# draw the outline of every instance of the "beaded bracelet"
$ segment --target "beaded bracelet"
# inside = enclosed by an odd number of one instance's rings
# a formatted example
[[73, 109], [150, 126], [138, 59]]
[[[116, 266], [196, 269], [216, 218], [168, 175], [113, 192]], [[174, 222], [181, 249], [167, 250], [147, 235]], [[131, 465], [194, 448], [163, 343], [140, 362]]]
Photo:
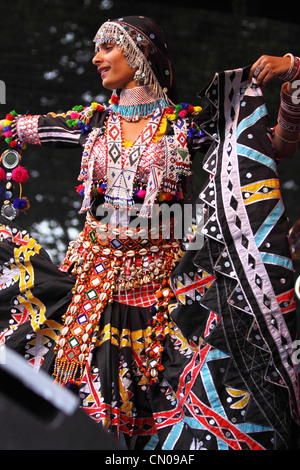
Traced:
[[288, 53], [283, 56], [285, 57], [290, 57], [291, 61], [291, 64], [289, 70], [284, 74], [280, 76], [279, 77], [279, 78], [285, 81], [291, 82], [299, 78], [300, 78], [300, 58], [294, 56], [290, 53]]
[[[20, 211], [25, 211], [30, 207], [28, 199], [22, 196], [22, 184], [28, 180], [29, 176], [27, 170], [20, 165], [21, 159], [21, 151], [26, 148], [26, 145], [22, 145], [18, 140], [16, 128], [16, 124], [19, 117], [15, 111], [12, 111], [7, 114], [4, 123], [4, 129], [5, 141], [10, 149], [3, 152], [0, 159], [0, 180], [5, 181], [5, 187], [0, 189], [0, 196], [4, 199], [0, 214], [10, 220], [14, 220]], [[13, 191], [15, 182], [19, 185], [19, 197], [14, 197]]]
[[281, 89], [281, 95], [280, 93], [281, 101], [278, 116], [278, 122], [284, 130], [295, 133], [300, 132], [300, 105], [294, 104], [292, 95], [291, 95], [285, 91], [286, 85], [285, 83]]

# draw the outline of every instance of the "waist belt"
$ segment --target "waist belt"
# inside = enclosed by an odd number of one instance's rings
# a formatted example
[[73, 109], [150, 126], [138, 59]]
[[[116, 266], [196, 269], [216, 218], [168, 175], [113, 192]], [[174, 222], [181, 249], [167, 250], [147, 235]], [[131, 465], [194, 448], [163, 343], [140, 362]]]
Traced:
[[55, 348], [56, 357], [54, 371], [54, 376], [57, 382], [61, 384], [75, 383], [79, 386], [89, 354], [95, 343], [99, 329], [99, 322], [103, 311], [108, 304], [113, 302], [113, 292], [120, 291], [155, 282], [160, 284], [156, 294], [157, 302], [151, 308], [154, 315], [150, 325], [152, 326], [145, 360], [142, 369], [152, 384], [156, 383], [158, 371], [163, 369], [161, 363], [162, 343], [164, 339], [164, 326], [169, 318], [167, 312], [169, 303], [174, 296], [169, 286], [168, 280], [170, 275], [177, 263], [179, 255], [179, 242], [174, 240], [170, 242], [163, 238], [163, 231], [148, 238], [143, 238], [143, 229], [110, 227], [94, 219], [88, 213], [84, 229], [70, 245], [61, 269], [65, 271], [70, 270], [76, 277], [72, 300], [63, 318], [63, 326], [60, 337]]

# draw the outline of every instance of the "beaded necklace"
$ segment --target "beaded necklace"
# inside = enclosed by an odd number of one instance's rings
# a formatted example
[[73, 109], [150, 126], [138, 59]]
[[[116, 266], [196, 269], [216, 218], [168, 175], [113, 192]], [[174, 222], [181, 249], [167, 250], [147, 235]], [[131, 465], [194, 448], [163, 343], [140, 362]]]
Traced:
[[[139, 162], [144, 151], [152, 140], [159, 126], [163, 113], [162, 107], [157, 107], [151, 119], [147, 124], [138, 138], [134, 143], [128, 156], [125, 162], [122, 161], [123, 148], [122, 147], [122, 135], [119, 117], [113, 113], [109, 116], [107, 123], [107, 186], [105, 196], [105, 201], [107, 205], [130, 208], [135, 204], [132, 197], [134, 183]], [[162, 171], [158, 180], [162, 180]], [[158, 183], [157, 191], [160, 184]]]
[[167, 107], [168, 105], [165, 100], [157, 98], [150, 87], [146, 86], [139, 86], [128, 89], [123, 89], [120, 94], [120, 98], [114, 95], [112, 99], [112, 104], [111, 108], [113, 112], [117, 114], [127, 121], [131, 121], [135, 122], [141, 119], [150, 117], [159, 105], [163, 108]]

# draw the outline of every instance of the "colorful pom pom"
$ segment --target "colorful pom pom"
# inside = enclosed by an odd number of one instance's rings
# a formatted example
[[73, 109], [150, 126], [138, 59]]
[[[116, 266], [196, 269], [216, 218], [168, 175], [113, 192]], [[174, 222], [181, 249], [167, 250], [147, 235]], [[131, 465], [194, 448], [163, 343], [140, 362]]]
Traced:
[[198, 106], [195, 106], [194, 108], [194, 112], [197, 113], [201, 112], [202, 111], [202, 107]]
[[141, 199], [144, 199], [146, 194], [146, 191], [142, 189], [141, 189], [137, 192], [137, 196]]
[[82, 184], [76, 187], [76, 189], [77, 193], [81, 195], [82, 196], [84, 195], [84, 191], [85, 187], [84, 184]]
[[[9, 144], [11, 148], [15, 148], [18, 147], [18, 142], [15, 140], [11, 140], [9, 143]], [[5, 139], [6, 141], [8, 140], [6, 139]], [[9, 137], [8, 139], [10, 139]]]
[[4, 168], [0, 168], [0, 180], [5, 180], [6, 178], [6, 174], [4, 170], [2, 169]]
[[182, 110], [178, 113], [179, 117], [183, 118], [187, 116], [188, 115], [188, 111], [185, 109], [183, 110]]
[[17, 209], [21, 211], [23, 211], [27, 210], [30, 206], [29, 201], [25, 198], [17, 198], [13, 200], [13, 206]]
[[119, 99], [120, 99], [118, 95], [117, 94], [113, 94], [115, 95], [112, 95], [110, 100], [111, 104], [117, 104], [119, 103]]
[[25, 183], [29, 178], [29, 176], [27, 170], [23, 167], [19, 166], [13, 170], [12, 173], [12, 178], [15, 182], [20, 183]]
[[80, 117], [79, 113], [74, 111], [72, 113], [71, 111], [70, 117], [72, 120], [77, 119]]
[[168, 201], [172, 201], [173, 199], [173, 195], [170, 193], [166, 193], [165, 196], [165, 200]]
[[14, 115], [12, 113], [8, 113], [6, 116], [6, 120], [11, 121], [15, 120], [14, 119]]

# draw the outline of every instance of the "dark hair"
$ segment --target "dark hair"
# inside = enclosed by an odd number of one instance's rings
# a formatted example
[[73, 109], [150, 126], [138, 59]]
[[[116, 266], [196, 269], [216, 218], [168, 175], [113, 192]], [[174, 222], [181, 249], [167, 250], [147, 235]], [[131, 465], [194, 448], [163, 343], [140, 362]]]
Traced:
[[[164, 33], [160, 27], [151, 19], [143, 16], [127, 16], [129, 17], [124, 17], [113, 20], [113, 22], [119, 22], [126, 30], [126, 25], [130, 26], [139, 31], [148, 39], [150, 47], [146, 58], [161, 87], [166, 93], [169, 98], [173, 103], [177, 103], [178, 99], [178, 92], [176, 79], [174, 69]], [[128, 31], [130, 35], [130, 27]]]

